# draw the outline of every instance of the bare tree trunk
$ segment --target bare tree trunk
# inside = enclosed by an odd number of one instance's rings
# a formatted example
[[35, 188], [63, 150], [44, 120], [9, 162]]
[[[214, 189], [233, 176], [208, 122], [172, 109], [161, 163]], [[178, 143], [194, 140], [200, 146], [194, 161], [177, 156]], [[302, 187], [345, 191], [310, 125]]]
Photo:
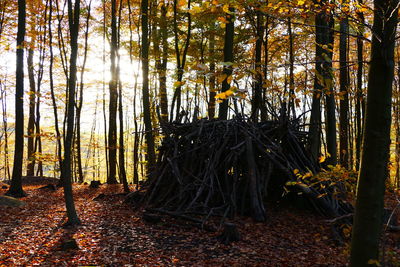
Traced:
[[2, 112], [3, 125], [4, 137], [4, 141], [5, 165], [4, 169], [5, 173], [5, 175], [4, 175], [9, 182], [11, 178], [9, 163], [9, 156], [8, 139], [9, 135], [8, 131], [7, 114], [7, 103], [6, 98], [7, 100], [7, 95], [6, 88], [4, 84], [1, 84], [1, 92]]
[[22, 184], [22, 167], [23, 161], [24, 139], [24, 108], [23, 104], [24, 84], [24, 43], [26, 27], [26, 4], [25, 0], [18, 0], [18, 27], [17, 36], [16, 69], [16, 82], [15, 105], [15, 138], [14, 159], [12, 175], [11, 185], [6, 194], [15, 197], [23, 197], [27, 194], [23, 191]]
[[[54, 88], [53, 66], [54, 64], [54, 56], [52, 42], [53, 42], [52, 27], [52, 18], [53, 4], [51, 1], [50, 3], [49, 18], [50, 18], [48, 22], [49, 32], [49, 42], [50, 60], [49, 69], [50, 91], [51, 95], [54, 117], [54, 122], [56, 135], [57, 145], [57, 156], [59, 163], [59, 168], [61, 168], [62, 164], [62, 147], [61, 140], [62, 138], [59, 127], [59, 123], [57, 105], [55, 97]], [[60, 183], [63, 183], [62, 179], [62, 175]]]
[[[172, 100], [170, 116], [171, 122], [174, 118], [174, 108], [176, 103], [176, 115], [175, 119], [178, 120], [180, 119], [181, 99], [182, 83], [185, 65], [186, 65], [186, 58], [190, 42], [191, 34], [191, 29], [192, 25], [191, 20], [191, 16], [190, 11], [186, 13], [188, 20], [187, 25], [187, 30], [185, 42], [183, 47], [183, 51], [182, 53], [179, 44], [178, 21], [178, 0], [174, 0], [174, 24], [173, 22], [174, 29], [175, 51], [176, 55], [177, 65], [177, 82], [178, 84], [175, 89], [174, 95]], [[188, 0], [187, 8], [190, 9], [191, 1], [192, 0]]]
[[[356, 101], [355, 111], [356, 121], [356, 170], [359, 170], [360, 164], [361, 150], [363, 130], [363, 125], [362, 110], [364, 105], [363, 84], [363, 41], [362, 37], [364, 30], [363, 25], [358, 27], [359, 33], [359, 37], [357, 37], [357, 78]], [[357, 14], [362, 24], [364, 21], [364, 16], [362, 12]], [[362, 0], [359, 0], [359, 3], [362, 4]]]
[[259, 11], [257, 11], [256, 28], [256, 36], [257, 38], [255, 46], [255, 70], [253, 99], [252, 108], [252, 118], [256, 123], [259, 119], [259, 114], [261, 110], [262, 100], [262, 94], [263, 86], [262, 88], [263, 78], [261, 66], [262, 64], [261, 62], [262, 52], [263, 30], [264, 32], [263, 25], [263, 14]]
[[352, 236], [350, 266], [358, 266], [377, 265], [369, 261], [379, 262], [379, 248], [382, 224], [384, 201], [385, 182], [388, 175], [388, 165], [390, 141], [391, 120], [392, 84], [394, 76], [394, 52], [399, 0], [374, 0], [374, 17], [370, 65], [368, 81], [367, 106], [363, 147], [360, 171], [357, 188], [357, 196]]
[[78, 170], [78, 180], [81, 184], [84, 180], [84, 176], [82, 168], [82, 163], [81, 140], [81, 126], [80, 128], [81, 120], [81, 114], [83, 103], [84, 79], [85, 68], [87, 59], [88, 49], [88, 45], [89, 27], [91, 12], [91, 5], [92, 1], [90, 0], [87, 7], [86, 26], [85, 33], [85, 37], [84, 52], [82, 68], [80, 78], [80, 85], [78, 94], [79, 98], [76, 104], [76, 130], [75, 134], [76, 140], [75, 144], [76, 146], [77, 172]]
[[34, 176], [35, 160], [34, 140], [35, 136], [35, 111], [36, 87], [34, 73], [34, 68], [33, 63], [34, 51], [32, 47], [36, 44], [32, 43], [34, 44], [30, 44], [31, 48], [28, 49], [28, 57], [27, 61], [29, 82], [30, 87], [29, 94], [29, 112], [28, 125], [27, 134], [28, 138], [27, 149], [27, 157], [28, 161], [26, 173], [27, 176]]
[[[226, 13], [226, 19], [228, 22], [225, 27], [225, 31], [224, 54], [224, 61], [225, 63], [229, 62], [232, 63], [234, 59], [233, 58], [234, 36], [234, 12], [235, 12], [234, 8], [230, 7], [229, 10], [230, 13]], [[224, 99], [219, 105], [219, 111], [218, 118], [222, 120], [226, 120], [228, 116], [229, 99]], [[230, 88], [230, 84], [228, 82], [229, 77], [232, 75], [232, 67], [229, 63], [229, 65], [224, 66], [223, 72], [226, 76], [222, 84], [222, 92], [226, 91]]]
[[294, 38], [292, 30], [292, 25], [291, 18], [289, 18], [288, 21], [288, 25], [289, 45], [289, 90], [288, 111], [288, 117], [292, 116], [294, 118], [296, 117], [295, 104], [295, 100], [296, 96], [295, 94], [294, 73]]
[[70, 58], [70, 66], [68, 86], [68, 92], [67, 113], [66, 115], [67, 119], [65, 140], [64, 147], [64, 158], [62, 162], [61, 174], [63, 178], [64, 194], [65, 201], [68, 220], [66, 225], [77, 225], [81, 223], [76, 212], [75, 206], [73, 198], [72, 181], [71, 163], [72, 147], [74, 127], [75, 117], [74, 119], [75, 107], [75, 100], [76, 80], [77, 68], [76, 64], [77, 60], [78, 48], [79, 21], [80, 13], [80, 0], [76, 0], [73, 7], [72, 0], [68, 0], [68, 10], [69, 24], [71, 53]]
[[348, 147], [349, 137], [348, 135], [349, 131], [348, 129], [349, 119], [348, 115], [349, 111], [349, 75], [347, 63], [348, 59], [347, 42], [348, 44], [348, 17], [343, 17], [340, 22], [340, 46], [339, 50], [340, 54], [339, 56], [340, 60], [340, 96], [341, 94], [340, 103], [340, 111], [339, 115], [340, 133], [339, 137], [340, 145], [340, 163], [344, 168], [348, 168], [349, 164], [349, 145]]
[[116, 7], [117, 5], [116, 0], [111, 1], [112, 6], [111, 11], [111, 70], [110, 68], [111, 75], [111, 79], [109, 85], [109, 115], [108, 146], [109, 174], [107, 177], [107, 184], [113, 184], [117, 183], [116, 174], [117, 156], [117, 120], [116, 122], [118, 99], [118, 79], [116, 59], [117, 59], [118, 50], [117, 23], [117, 12]]
[[208, 111], [208, 115], [209, 119], [213, 119], [215, 117], [216, 111], [215, 113], [216, 103], [215, 99], [216, 93], [216, 76], [215, 69], [216, 71], [215, 60], [215, 41], [216, 43], [215, 36], [215, 26], [214, 22], [212, 22], [210, 27], [209, 42], [208, 54], [209, 60], [209, 68], [210, 72], [209, 85], [209, 98]]
[[141, 5], [141, 10], [142, 18], [141, 22], [142, 26], [142, 47], [141, 51], [142, 53], [141, 57], [142, 61], [142, 71], [143, 83], [142, 87], [143, 109], [144, 120], [145, 128], [145, 132], [147, 151], [147, 175], [151, 177], [151, 173], [153, 166], [154, 168], [156, 158], [155, 153], [155, 148], [153, 132], [151, 116], [151, 111], [149, 89], [149, 42], [148, 11], [148, 0], [142, 0]]

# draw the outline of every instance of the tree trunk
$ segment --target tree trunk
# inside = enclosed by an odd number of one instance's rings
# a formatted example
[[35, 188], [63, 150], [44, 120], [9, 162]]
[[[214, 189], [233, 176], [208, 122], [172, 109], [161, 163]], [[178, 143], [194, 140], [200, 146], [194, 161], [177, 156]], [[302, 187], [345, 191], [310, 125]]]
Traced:
[[[357, 37], [357, 80], [356, 103], [355, 109], [356, 123], [356, 170], [359, 170], [360, 165], [361, 149], [362, 140], [363, 126], [362, 110], [364, 105], [363, 84], [363, 39], [361, 38], [364, 32], [364, 26], [360, 24], [359, 28], [359, 37]], [[362, 12], [358, 13], [359, 20], [363, 23], [364, 21], [364, 16]], [[362, 4], [362, 0], [359, 0], [359, 3]]]
[[379, 243], [381, 233], [384, 201], [385, 181], [388, 175], [388, 164], [390, 140], [391, 118], [392, 85], [394, 73], [394, 49], [398, 9], [398, 0], [374, 0], [374, 17], [370, 67], [368, 80], [367, 105], [361, 165], [358, 182], [356, 204], [352, 236], [350, 266], [368, 266], [370, 260], [378, 261], [379, 253]]
[[335, 142], [333, 142], [333, 138], [336, 134], [335, 132], [335, 127], [333, 85], [333, 81], [331, 71], [331, 61], [328, 57], [333, 54], [329, 51], [334, 48], [332, 47], [333, 41], [330, 28], [332, 24], [332, 20], [331, 15], [322, 11], [317, 13], [315, 18], [316, 32], [316, 64], [315, 69], [316, 73], [314, 81], [314, 87], [311, 112], [309, 131], [308, 149], [315, 160], [319, 158], [321, 145], [321, 96], [325, 93], [329, 96], [327, 99], [327, 115], [327, 133], [330, 144], [328, 147], [328, 152], [331, 156], [332, 160], [335, 160], [335, 156], [334, 143], [337, 141], [335, 136]]
[[77, 225], [81, 223], [76, 212], [73, 196], [72, 183], [71, 160], [74, 125], [75, 120], [74, 116], [75, 110], [75, 98], [77, 70], [76, 62], [77, 64], [78, 44], [80, 8], [80, 0], [76, 0], [73, 7], [72, 0], [68, 0], [68, 10], [71, 52], [70, 59], [70, 67], [68, 85], [68, 91], [67, 114], [66, 135], [64, 145], [64, 158], [62, 163], [61, 174], [63, 178], [64, 194], [65, 201], [68, 220], [66, 225]]
[[108, 146], [109, 174], [107, 177], [107, 184], [113, 184], [117, 183], [116, 175], [117, 157], [117, 120], [118, 90], [118, 79], [116, 59], [117, 57], [118, 50], [117, 23], [117, 12], [116, 7], [117, 5], [116, 0], [111, 1], [112, 6], [111, 11], [111, 70], [110, 68], [111, 76], [111, 80], [109, 84], [109, 92], [110, 96], [109, 105], [109, 121], [108, 142]]
[[288, 115], [289, 119], [290, 117], [294, 118], [296, 117], [295, 104], [296, 95], [295, 94], [294, 73], [294, 38], [292, 30], [292, 25], [291, 18], [288, 18], [288, 25], [289, 45], [289, 90], [288, 111]]
[[[120, 57], [118, 53], [117, 57], [118, 59], [117, 68], [118, 90], [118, 104], [119, 126], [119, 145], [118, 149], [119, 165], [118, 164], [119, 170], [119, 176], [120, 180], [123, 184], [124, 192], [128, 193], [130, 192], [128, 184], [127, 179], [125, 164], [125, 153], [124, 130], [124, 124], [123, 107], [123, 103], [122, 96], [123, 98], [122, 89], [122, 84], [120, 80]], [[120, 43], [120, 36], [121, 22], [120, 18], [118, 22], [117, 35], [117, 46], [119, 49]], [[121, 18], [122, 9], [123, 5], [120, 2], [118, 14], [118, 17]]]
[[212, 120], [215, 116], [216, 100], [215, 102], [216, 90], [216, 86], [215, 65], [215, 24], [211, 23], [210, 29], [209, 40], [209, 46], [208, 50], [209, 64], [210, 75], [209, 82], [209, 93], [208, 114], [208, 118]]
[[16, 82], [15, 105], [15, 135], [14, 158], [11, 185], [6, 194], [10, 196], [19, 197], [23, 197], [27, 194], [23, 191], [22, 184], [22, 167], [23, 161], [24, 139], [24, 108], [23, 104], [24, 86], [24, 43], [26, 27], [26, 4], [25, 0], [18, 0], [18, 23], [17, 40], [16, 63]]
[[[57, 152], [57, 156], [59, 164], [59, 168], [57, 169], [61, 168], [62, 164], [62, 146], [61, 141], [62, 137], [60, 133], [58, 115], [56, 99], [55, 100], [54, 85], [53, 68], [54, 60], [54, 56], [52, 44], [53, 37], [52, 32], [52, 20], [50, 19], [49, 20], [48, 22], [49, 30], [49, 43], [50, 59], [49, 70], [50, 90], [53, 108], [55, 129], [57, 141], [57, 149], [56, 147]], [[53, 5], [54, 4], [50, 3], [49, 16], [49, 18], [50, 18], [52, 17]], [[60, 184], [63, 183], [61, 179]]]
[[[222, 83], [222, 87], [221, 91], [224, 92], [230, 88], [230, 84], [228, 82], [229, 77], [232, 75], [232, 67], [229, 63], [233, 63], [234, 32], [234, 12], [235, 12], [234, 8], [230, 7], [229, 9], [229, 13], [226, 13], [226, 19], [228, 23], [225, 26], [225, 32], [224, 51], [223, 49], [224, 55], [224, 62], [229, 64], [224, 66], [223, 72], [226, 76]], [[218, 118], [225, 121], [228, 117], [229, 99], [224, 99], [219, 105], [219, 111]]]
[[[348, 135], [349, 131], [348, 126], [349, 122], [349, 118], [348, 114], [349, 110], [349, 75], [347, 63], [348, 59], [348, 52], [347, 48], [348, 40], [348, 17], [343, 17], [340, 22], [340, 40], [339, 49], [340, 71], [339, 75], [340, 81], [340, 107], [339, 118], [340, 132], [339, 136], [340, 150], [340, 163], [344, 168], [348, 168], [349, 164], [349, 146], [348, 148], [349, 137]], [[344, 0], [343, 3], [347, 3]]]
[[[29, 82], [30, 87], [29, 94], [29, 113], [27, 133], [28, 138], [27, 151], [27, 159], [28, 161], [26, 173], [27, 176], [34, 176], [35, 160], [34, 140], [35, 134], [35, 108], [36, 90], [33, 61], [34, 52], [33, 48], [28, 48], [28, 57], [27, 61]], [[31, 46], [35, 46], [32, 43]]]
[[143, 79], [142, 90], [143, 108], [143, 112], [145, 128], [145, 132], [147, 151], [147, 175], [151, 177], [151, 172], [156, 160], [154, 138], [152, 125], [150, 101], [149, 86], [149, 41], [148, 34], [149, 30], [148, 23], [148, 0], [142, 0], [141, 5], [142, 23], [142, 53], [141, 57], [142, 61], [142, 75]]
[[[180, 118], [181, 100], [181, 96], [183, 75], [186, 62], [186, 58], [189, 46], [191, 35], [191, 16], [190, 12], [187, 12], [188, 24], [185, 42], [183, 47], [182, 58], [181, 55], [181, 50], [179, 46], [178, 19], [178, 0], [174, 0], [174, 31], [175, 49], [177, 64], [177, 81], [178, 85], [176, 86], [171, 106], [171, 120], [175, 119], [174, 118], [174, 108], [176, 103], [176, 116], [175, 118], [178, 122]], [[188, 10], [190, 9], [191, 1], [192, 0], [188, 0], [188, 4], [187, 6]]]
[[252, 106], [252, 111], [251, 115], [254, 122], [258, 121], [262, 103], [262, 92], [263, 88], [262, 85], [263, 81], [261, 65], [262, 50], [263, 32], [264, 31], [263, 26], [263, 14], [259, 11], [257, 11], [256, 28], [256, 36], [257, 38], [255, 46], [255, 69], [254, 86]]
[[324, 71], [324, 75], [326, 89], [325, 98], [326, 120], [326, 143], [328, 155], [326, 163], [332, 165], [337, 165], [337, 140], [336, 121], [335, 94], [333, 81], [334, 81], [332, 64], [334, 41], [334, 34], [333, 30], [334, 24], [334, 20], [332, 15], [330, 15], [328, 23], [329, 27], [328, 32], [328, 50], [326, 51], [328, 58], [325, 63]]
[[[76, 134], [75, 132], [76, 140], [76, 157], [77, 161], [78, 181], [82, 184], [84, 180], [84, 176], [82, 166], [81, 138], [81, 129], [80, 124], [81, 118], [81, 114], [83, 103], [84, 79], [85, 68], [87, 59], [88, 49], [88, 43], [89, 27], [91, 12], [91, 0], [90, 0], [87, 7], [86, 25], [85, 29], [84, 38], [85, 43], [84, 44], [84, 52], [82, 68], [80, 78], [80, 85], [78, 95], [79, 98], [77, 102], [76, 109], [77, 114], [76, 115]], [[97, 106], [97, 101], [96, 104]]]

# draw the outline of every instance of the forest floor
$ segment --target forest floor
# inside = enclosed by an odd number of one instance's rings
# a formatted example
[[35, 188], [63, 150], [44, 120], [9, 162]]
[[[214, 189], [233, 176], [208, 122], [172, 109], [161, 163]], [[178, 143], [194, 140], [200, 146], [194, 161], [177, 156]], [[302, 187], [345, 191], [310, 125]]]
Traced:
[[[21, 199], [28, 204], [20, 208], [0, 207], [0, 266], [80, 266], [84, 265], [121, 266], [344, 266], [348, 263], [349, 244], [339, 246], [335, 244], [330, 224], [324, 218], [306, 211], [284, 206], [269, 209], [269, 220], [265, 223], [256, 223], [247, 218], [239, 218], [235, 220], [243, 240], [226, 245], [219, 242], [217, 236], [221, 233], [212, 233], [200, 230], [182, 222], [170, 218], [158, 224], [149, 224], [143, 221], [140, 211], [135, 210], [123, 202], [124, 196], [116, 194], [122, 192], [122, 185], [103, 185], [95, 190], [86, 185], [74, 185], [76, 206], [83, 225], [70, 229], [65, 229], [61, 226], [66, 219], [62, 188], [55, 191], [38, 189], [41, 185], [25, 185], [28, 197]], [[390, 258], [400, 258], [400, 233], [388, 233], [384, 235], [385, 242], [386, 260]], [[61, 249], [61, 242], [72, 238], [77, 241], [79, 248], [65, 251]], [[396, 205], [395, 195], [390, 195], [388, 199], [389, 204]], [[98, 201], [92, 200], [101, 193], [106, 194], [104, 199]], [[0, 189], [0, 195], [5, 193], [6, 189]]]

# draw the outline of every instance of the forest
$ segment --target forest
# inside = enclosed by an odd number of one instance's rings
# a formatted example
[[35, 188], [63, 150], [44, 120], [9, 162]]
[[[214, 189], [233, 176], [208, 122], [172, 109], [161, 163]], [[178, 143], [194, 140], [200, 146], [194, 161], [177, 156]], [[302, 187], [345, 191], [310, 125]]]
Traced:
[[398, 30], [400, 0], [0, 0], [0, 266], [386, 266], [400, 266], [400, 42]]

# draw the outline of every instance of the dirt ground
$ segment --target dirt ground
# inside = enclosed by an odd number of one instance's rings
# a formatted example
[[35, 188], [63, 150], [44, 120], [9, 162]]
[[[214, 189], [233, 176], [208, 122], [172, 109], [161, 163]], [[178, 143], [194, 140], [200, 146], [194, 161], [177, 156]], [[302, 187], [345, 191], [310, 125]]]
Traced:
[[[42, 185], [36, 183], [23, 187], [29, 196], [22, 199], [28, 204], [19, 208], [0, 207], [0, 266], [121, 266], [338, 266], [347, 266], [349, 249], [348, 244], [338, 246], [333, 240], [334, 236], [330, 225], [325, 219], [310, 212], [287, 206], [270, 207], [268, 212], [269, 220], [264, 223], [256, 223], [247, 218], [239, 218], [234, 221], [238, 227], [243, 239], [225, 246], [217, 238], [220, 232], [209, 232], [193, 227], [188, 223], [164, 217], [160, 223], [152, 224], [144, 222], [140, 211], [123, 202], [124, 197], [116, 194], [122, 192], [122, 185], [103, 185], [98, 189], [93, 189], [86, 185], [74, 185], [76, 206], [83, 225], [65, 230], [62, 226], [66, 219], [62, 188], [56, 191], [37, 189]], [[400, 233], [385, 232], [384, 238], [385, 250], [385, 260], [392, 263], [387, 266], [400, 266]], [[77, 241], [79, 249], [62, 250], [61, 243], [72, 238]], [[387, 197], [389, 204], [393, 206], [399, 205], [395, 195]], [[106, 194], [105, 198], [97, 201], [92, 200], [101, 193]], [[7, 189], [0, 189], [0, 194], [4, 194]]]

